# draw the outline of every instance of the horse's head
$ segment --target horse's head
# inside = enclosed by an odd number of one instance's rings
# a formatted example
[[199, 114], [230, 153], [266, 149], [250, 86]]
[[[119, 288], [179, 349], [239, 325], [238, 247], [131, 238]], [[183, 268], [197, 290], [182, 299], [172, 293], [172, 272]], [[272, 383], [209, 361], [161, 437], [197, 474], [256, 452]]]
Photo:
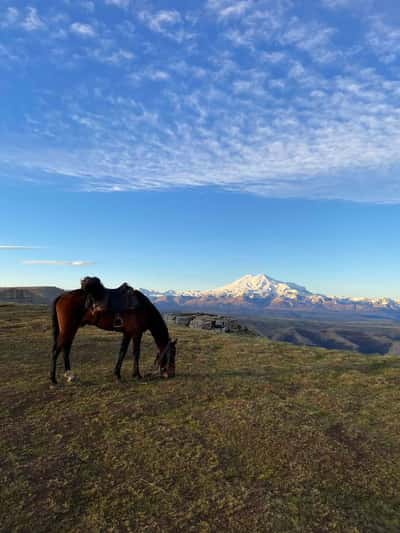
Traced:
[[175, 376], [175, 366], [176, 350], [177, 338], [173, 341], [169, 340], [168, 344], [166, 346], [159, 355], [158, 358], [160, 369], [160, 373], [162, 377], [166, 378]]

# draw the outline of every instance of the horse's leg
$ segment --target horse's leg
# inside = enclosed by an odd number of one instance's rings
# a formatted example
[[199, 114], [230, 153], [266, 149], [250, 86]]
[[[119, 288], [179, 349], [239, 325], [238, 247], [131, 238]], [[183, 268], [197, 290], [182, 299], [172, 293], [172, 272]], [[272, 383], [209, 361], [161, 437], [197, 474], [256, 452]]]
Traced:
[[57, 339], [54, 343], [52, 353], [52, 362], [51, 367], [50, 378], [53, 384], [57, 384], [56, 375], [56, 365], [58, 356], [62, 350], [63, 354], [64, 360], [64, 367], [66, 372], [71, 370], [70, 364], [70, 360], [69, 356], [72, 344], [73, 339], [75, 335], [77, 328], [67, 337], [63, 334], [59, 334]]
[[53, 384], [57, 384], [56, 375], [56, 365], [58, 356], [62, 348], [63, 347], [59, 345], [58, 340], [58, 338], [54, 343], [52, 353], [50, 376], [51, 381]]
[[64, 345], [63, 349], [64, 367], [66, 373], [71, 371], [71, 368], [69, 355], [71, 350], [72, 344], [72, 342], [66, 342]]
[[125, 333], [124, 332], [123, 338], [121, 344], [119, 353], [115, 368], [114, 369], [114, 375], [119, 382], [121, 379], [121, 370], [122, 364], [126, 354], [131, 338], [130, 336]]
[[140, 356], [141, 344], [142, 334], [133, 337], [133, 356], [134, 360], [133, 371], [133, 377], [139, 379], [143, 378], [142, 377], [140, 373], [139, 364]]

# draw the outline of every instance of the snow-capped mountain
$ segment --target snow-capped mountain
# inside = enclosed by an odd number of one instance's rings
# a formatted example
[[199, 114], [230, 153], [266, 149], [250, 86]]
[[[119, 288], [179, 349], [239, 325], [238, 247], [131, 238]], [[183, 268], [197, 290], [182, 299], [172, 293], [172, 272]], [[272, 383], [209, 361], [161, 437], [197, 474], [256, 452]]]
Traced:
[[218, 288], [202, 291], [171, 291], [161, 292], [142, 289], [162, 310], [180, 310], [261, 315], [270, 313], [272, 311], [283, 311], [345, 313], [396, 318], [400, 318], [400, 302], [387, 298], [353, 298], [333, 297], [312, 293], [304, 287], [294, 283], [278, 281], [264, 274], [252, 275], [248, 274], [230, 284]]
[[[264, 274], [252, 275], [248, 274], [230, 284], [217, 288], [203, 291], [197, 290], [178, 291], [170, 290], [165, 292], [145, 289], [139, 289], [144, 293], [163, 311], [180, 311], [262, 316], [274, 313], [297, 313], [297, 317], [303, 313], [313, 313], [316, 318], [326, 314], [337, 316], [341, 314], [348, 318], [352, 315], [356, 317], [360, 315], [381, 318], [391, 318], [400, 320], [400, 301], [388, 298], [354, 298], [334, 297], [310, 292], [304, 287], [293, 283], [278, 281]], [[0, 302], [27, 303], [50, 303], [63, 290], [55, 287], [15, 287], [13, 288], [0, 288]]]
[[282, 296], [294, 299], [300, 295], [307, 296], [312, 294], [303, 287], [292, 283], [287, 283], [275, 280], [263, 274], [253, 275], [248, 274], [236, 281], [223, 287], [203, 292], [203, 294], [207, 294], [222, 297], [242, 297], [245, 295], [249, 297], [267, 298], [273, 296]]

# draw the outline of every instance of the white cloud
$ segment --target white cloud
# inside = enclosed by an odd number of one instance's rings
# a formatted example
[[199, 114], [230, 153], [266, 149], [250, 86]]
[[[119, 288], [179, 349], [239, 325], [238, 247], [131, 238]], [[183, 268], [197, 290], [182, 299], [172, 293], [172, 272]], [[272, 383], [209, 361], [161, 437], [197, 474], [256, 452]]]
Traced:
[[149, 78], [156, 81], [162, 81], [166, 80], [170, 78], [170, 76], [168, 73], [168, 72], [160, 70], [156, 70], [149, 73]]
[[281, 51], [277, 52], [278, 51], [275, 51], [271, 52], [262, 52], [261, 55], [261, 59], [266, 62], [268, 62], [274, 64], [278, 63], [286, 59], [286, 55], [285, 53]]
[[151, 31], [155, 32], [181, 43], [185, 39], [192, 39], [193, 34], [184, 30], [184, 22], [179, 12], [175, 10], [162, 10], [156, 12], [145, 10], [139, 12], [138, 16], [140, 21], [146, 25]]
[[281, 38], [283, 44], [289, 44], [297, 47], [302, 50], [308, 52], [313, 59], [319, 62], [333, 61], [337, 55], [336, 51], [331, 45], [331, 39], [335, 32], [333, 28], [314, 23], [304, 23], [298, 20], [294, 20], [289, 26], [287, 30]]
[[[400, 114], [383, 108], [368, 77], [366, 81], [350, 79], [338, 79], [334, 93], [315, 93], [315, 88], [310, 88], [310, 95], [301, 102], [302, 111], [282, 108], [266, 113], [259, 109], [252, 111], [225, 94], [226, 104], [237, 108], [220, 121], [219, 131], [213, 131], [195, 122], [176, 125], [176, 131], [167, 132], [161, 124], [158, 135], [154, 132], [144, 145], [135, 146], [130, 143], [129, 136], [139, 128], [129, 114], [120, 129], [126, 131], [115, 136], [114, 140], [90, 150], [67, 153], [49, 154], [46, 162], [31, 155], [30, 162], [51, 174], [60, 174], [81, 179], [84, 190], [111, 191], [209, 185], [273, 196], [292, 196], [384, 201], [391, 189], [390, 200], [400, 201], [400, 192], [386, 169], [397, 163], [400, 150]], [[191, 105], [206, 117], [214, 113], [207, 105], [207, 96], [199, 94], [198, 99], [180, 105]], [[367, 105], [359, 100], [360, 96], [368, 101]], [[390, 118], [382, 116], [382, 111], [390, 114]], [[253, 90], [242, 86], [241, 91]], [[376, 80], [377, 88], [382, 83]]]
[[96, 33], [94, 29], [91, 25], [78, 22], [75, 22], [70, 25], [70, 28], [71, 32], [84, 37], [93, 37], [97, 34]]
[[378, 57], [385, 63], [392, 63], [400, 57], [400, 30], [399, 26], [395, 26], [385, 21], [383, 17], [377, 16], [369, 17], [370, 29], [367, 34], [367, 43], [373, 50]]
[[41, 247], [36, 246], [16, 245], [0, 245], [0, 250], [23, 250], [40, 249]]
[[181, 17], [179, 13], [174, 10], [169, 11], [160, 11], [148, 17], [148, 23], [150, 28], [154, 31], [164, 32], [165, 28], [174, 25], [181, 21]]
[[[399, 187], [393, 177], [400, 162], [400, 84], [395, 60], [400, 54], [400, 34], [394, 22], [377, 15], [362, 19], [354, 35], [337, 23], [340, 17], [348, 17], [348, 13], [316, 10], [316, 16], [303, 16], [297, 2], [286, 0], [208, 0], [207, 10], [197, 11], [168, 9], [156, 11], [150, 2], [142, 2], [133, 24], [120, 23], [126, 12], [114, 11], [112, 20], [101, 19], [101, 10], [97, 8], [89, 23], [73, 22], [68, 11], [57, 16], [41, 11], [42, 18], [51, 32], [25, 35], [4, 47], [0, 42], [0, 60], [10, 68], [17, 62], [7, 61], [12, 56], [29, 57], [29, 47], [34, 39], [44, 58], [38, 53], [31, 59], [38, 64], [73, 70], [64, 91], [54, 91], [50, 85], [36, 96], [20, 128], [18, 141], [0, 144], [0, 160], [6, 169], [18, 169], [15, 175], [91, 191], [116, 191], [209, 185], [267, 195], [374, 200], [400, 200]], [[17, 10], [8, 13], [8, 22], [18, 28], [26, 12]], [[67, 39], [71, 32], [84, 37], [96, 37], [94, 41]], [[56, 32], [65, 36], [54, 46]], [[170, 38], [162, 42], [152, 32]], [[112, 4], [123, 8], [125, 3], [117, 0]], [[50, 62], [46, 62], [44, 50], [49, 50]], [[330, 8], [345, 3], [330, 1]]]
[[171, 77], [170, 73], [164, 70], [156, 68], [148, 68], [141, 71], [140, 70], [130, 73], [129, 78], [133, 85], [138, 85], [148, 80], [159, 82], [168, 81]]
[[12, 53], [14, 52], [2, 44], [0, 42], [0, 62], [5, 65], [6, 65], [10, 64], [14, 62], [18, 62], [19, 58], [16, 54]]
[[17, 8], [13, 7], [8, 7], [3, 15], [0, 16], [0, 27], [7, 27], [12, 26], [16, 24], [20, 16], [19, 10]]
[[22, 261], [22, 264], [29, 265], [44, 265], [65, 266], [69, 266], [78, 267], [90, 265], [94, 264], [94, 262], [90, 261], [83, 261], [81, 260], [71, 261], [49, 260], [25, 260], [27, 261]]
[[207, 0], [207, 8], [212, 11], [216, 12], [222, 17], [228, 17], [232, 15], [234, 16], [242, 13], [255, 5], [253, 0], [237, 0], [239, 1], [232, 0]]
[[100, 62], [115, 65], [119, 65], [124, 62], [128, 62], [133, 60], [135, 56], [131, 51], [123, 49], [114, 50], [112, 51], [108, 51], [101, 49], [95, 49], [90, 52], [90, 56]]
[[115, 6], [121, 8], [125, 8], [129, 7], [130, 3], [130, 0], [105, 0], [105, 2], [106, 4]]
[[355, 4], [355, 0], [321, 0], [323, 5], [326, 7], [333, 9], [343, 7], [349, 7]]
[[27, 31], [34, 31], [46, 28], [44, 23], [39, 16], [36, 8], [28, 7], [27, 10], [27, 14], [23, 21], [21, 22], [21, 26]]

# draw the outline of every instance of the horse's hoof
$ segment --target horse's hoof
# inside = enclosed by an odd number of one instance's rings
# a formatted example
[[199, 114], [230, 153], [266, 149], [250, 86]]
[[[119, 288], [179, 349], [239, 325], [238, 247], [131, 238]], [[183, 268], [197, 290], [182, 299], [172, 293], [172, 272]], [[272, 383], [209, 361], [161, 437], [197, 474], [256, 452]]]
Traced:
[[72, 371], [66, 371], [64, 374], [65, 380], [66, 378], [67, 383], [71, 383], [77, 379], [75, 375]]
[[122, 383], [121, 376], [114, 375], [114, 381], [116, 384], [120, 384]]
[[162, 372], [161, 376], [163, 377], [161, 378], [168, 379], [169, 377], [169, 375], [167, 371], [163, 372]]

